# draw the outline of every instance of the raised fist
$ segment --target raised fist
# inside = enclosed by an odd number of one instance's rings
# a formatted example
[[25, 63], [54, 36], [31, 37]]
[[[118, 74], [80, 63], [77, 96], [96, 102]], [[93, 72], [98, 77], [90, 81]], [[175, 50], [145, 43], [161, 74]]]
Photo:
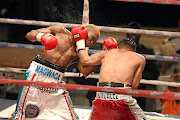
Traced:
[[84, 26], [80, 25], [78, 26], [77, 26], [73, 28], [72, 28], [71, 32], [73, 36], [75, 41], [76, 41], [77, 50], [84, 49], [85, 49], [85, 41], [88, 34], [88, 32], [86, 28]]
[[73, 28], [72, 28], [71, 32], [73, 36], [75, 41], [81, 40], [82, 39], [86, 39], [87, 35], [88, 35], [88, 31], [87, 30], [84, 26], [80, 25], [78, 26], [77, 26]]

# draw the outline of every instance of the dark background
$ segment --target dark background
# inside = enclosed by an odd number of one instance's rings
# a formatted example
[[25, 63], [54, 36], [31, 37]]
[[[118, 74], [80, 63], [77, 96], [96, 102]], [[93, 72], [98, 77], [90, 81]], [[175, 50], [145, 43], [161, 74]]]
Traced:
[[[90, 8], [90, 23], [103, 26], [127, 26], [128, 23], [134, 21], [139, 22], [143, 26], [153, 27], [157, 27], [176, 28], [178, 21], [180, 17], [180, 6], [176, 5], [165, 5], [146, 3], [124, 2], [105, 0], [89, 0]], [[0, 9], [4, 8], [8, 11], [1, 15], [0, 17], [5, 18], [15, 18], [29, 20], [38, 20], [54, 22], [69, 23], [74, 23], [81, 24], [82, 13], [83, 9], [83, 0], [2, 0], [0, 5]], [[39, 26], [16, 25], [8, 24], [9, 30], [9, 35], [8, 42], [15, 42], [30, 43], [25, 38], [26, 33], [33, 29], [39, 28]]]
[[[165, 5], [146, 3], [124, 2], [105, 0], [89, 0], [90, 4], [90, 22], [100, 25], [122, 25], [127, 24], [132, 21], [136, 21], [140, 23], [144, 26], [169, 27], [176, 27], [178, 21], [180, 17], [180, 6], [176, 5]], [[83, 0], [2, 0], [0, 6], [1, 10], [2, 8], [6, 8], [9, 10], [8, 11], [5, 15], [1, 15], [1, 17], [5, 17], [12, 18], [40, 20], [52, 21], [70, 23], [81, 23], [82, 13]]]

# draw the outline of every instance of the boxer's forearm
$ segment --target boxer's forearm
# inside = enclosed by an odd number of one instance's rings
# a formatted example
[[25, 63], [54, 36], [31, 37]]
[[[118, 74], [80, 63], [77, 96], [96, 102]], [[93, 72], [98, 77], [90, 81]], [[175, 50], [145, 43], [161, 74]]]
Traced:
[[83, 66], [94, 66], [102, 64], [103, 63], [101, 63], [104, 56], [104, 53], [103, 55], [104, 52], [99, 52], [101, 53], [92, 54], [90, 57], [88, 54], [86, 51], [87, 50], [80, 50], [78, 53], [79, 58], [82, 65]]
[[88, 63], [90, 60], [89, 61], [90, 57], [86, 51], [87, 50], [79, 50], [78, 54], [80, 62], [82, 65], [83, 66], [87, 65], [85, 64]]
[[99, 66], [93, 66], [83, 67], [79, 61], [78, 66], [78, 68], [81, 73], [85, 76], [87, 76], [94, 72], [97, 68]]

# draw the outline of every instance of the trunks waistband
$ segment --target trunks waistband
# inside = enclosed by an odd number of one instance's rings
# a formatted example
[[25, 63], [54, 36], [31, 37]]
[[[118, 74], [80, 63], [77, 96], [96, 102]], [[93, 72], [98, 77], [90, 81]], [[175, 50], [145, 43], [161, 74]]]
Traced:
[[63, 73], [66, 71], [66, 68], [61, 66], [56, 65], [45, 60], [38, 55], [35, 57], [35, 62], [39, 63], [48, 67], [56, 70]]
[[107, 100], [116, 100], [114, 101], [121, 100], [128, 100], [129, 98], [129, 100], [133, 98], [131, 96], [118, 94], [112, 93], [100, 92], [96, 92], [96, 99]]
[[97, 86], [101, 86], [105, 87], [103, 86], [112, 87], [120, 87], [127, 88], [131, 88], [131, 84], [129, 83], [122, 83], [108, 82], [100, 82], [102, 83], [98, 83]]

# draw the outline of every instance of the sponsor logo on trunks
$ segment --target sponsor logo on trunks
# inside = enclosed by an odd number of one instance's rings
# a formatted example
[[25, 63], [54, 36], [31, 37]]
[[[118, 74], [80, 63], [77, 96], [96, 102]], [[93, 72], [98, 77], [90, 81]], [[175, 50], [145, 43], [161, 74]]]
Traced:
[[26, 106], [25, 113], [25, 117], [28, 118], [33, 118], [37, 117], [40, 111], [40, 109], [35, 105], [30, 104]]
[[98, 93], [97, 96], [98, 98], [107, 99], [118, 99], [118, 96], [116, 94], [112, 93]]
[[57, 93], [58, 89], [52, 88], [42, 88], [38, 87], [39, 90], [41, 90], [41, 92], [53, 93]]
[[107, 93], [101, 92], [97, 92], [96, 94], [96, 98], [102, 99], [105, 100], [117, 100], [130, 99], [130, 97], [129, 96], [121, 95], [113, 93]]
[[59, 73], [54, 71], [47, 68], [45, 68], [42, 66], [37, 65], [35, 72], [39, 73], [48, 77], [54, 78], [55, 80], [59, 80], [60, 76], [60, 74]]

